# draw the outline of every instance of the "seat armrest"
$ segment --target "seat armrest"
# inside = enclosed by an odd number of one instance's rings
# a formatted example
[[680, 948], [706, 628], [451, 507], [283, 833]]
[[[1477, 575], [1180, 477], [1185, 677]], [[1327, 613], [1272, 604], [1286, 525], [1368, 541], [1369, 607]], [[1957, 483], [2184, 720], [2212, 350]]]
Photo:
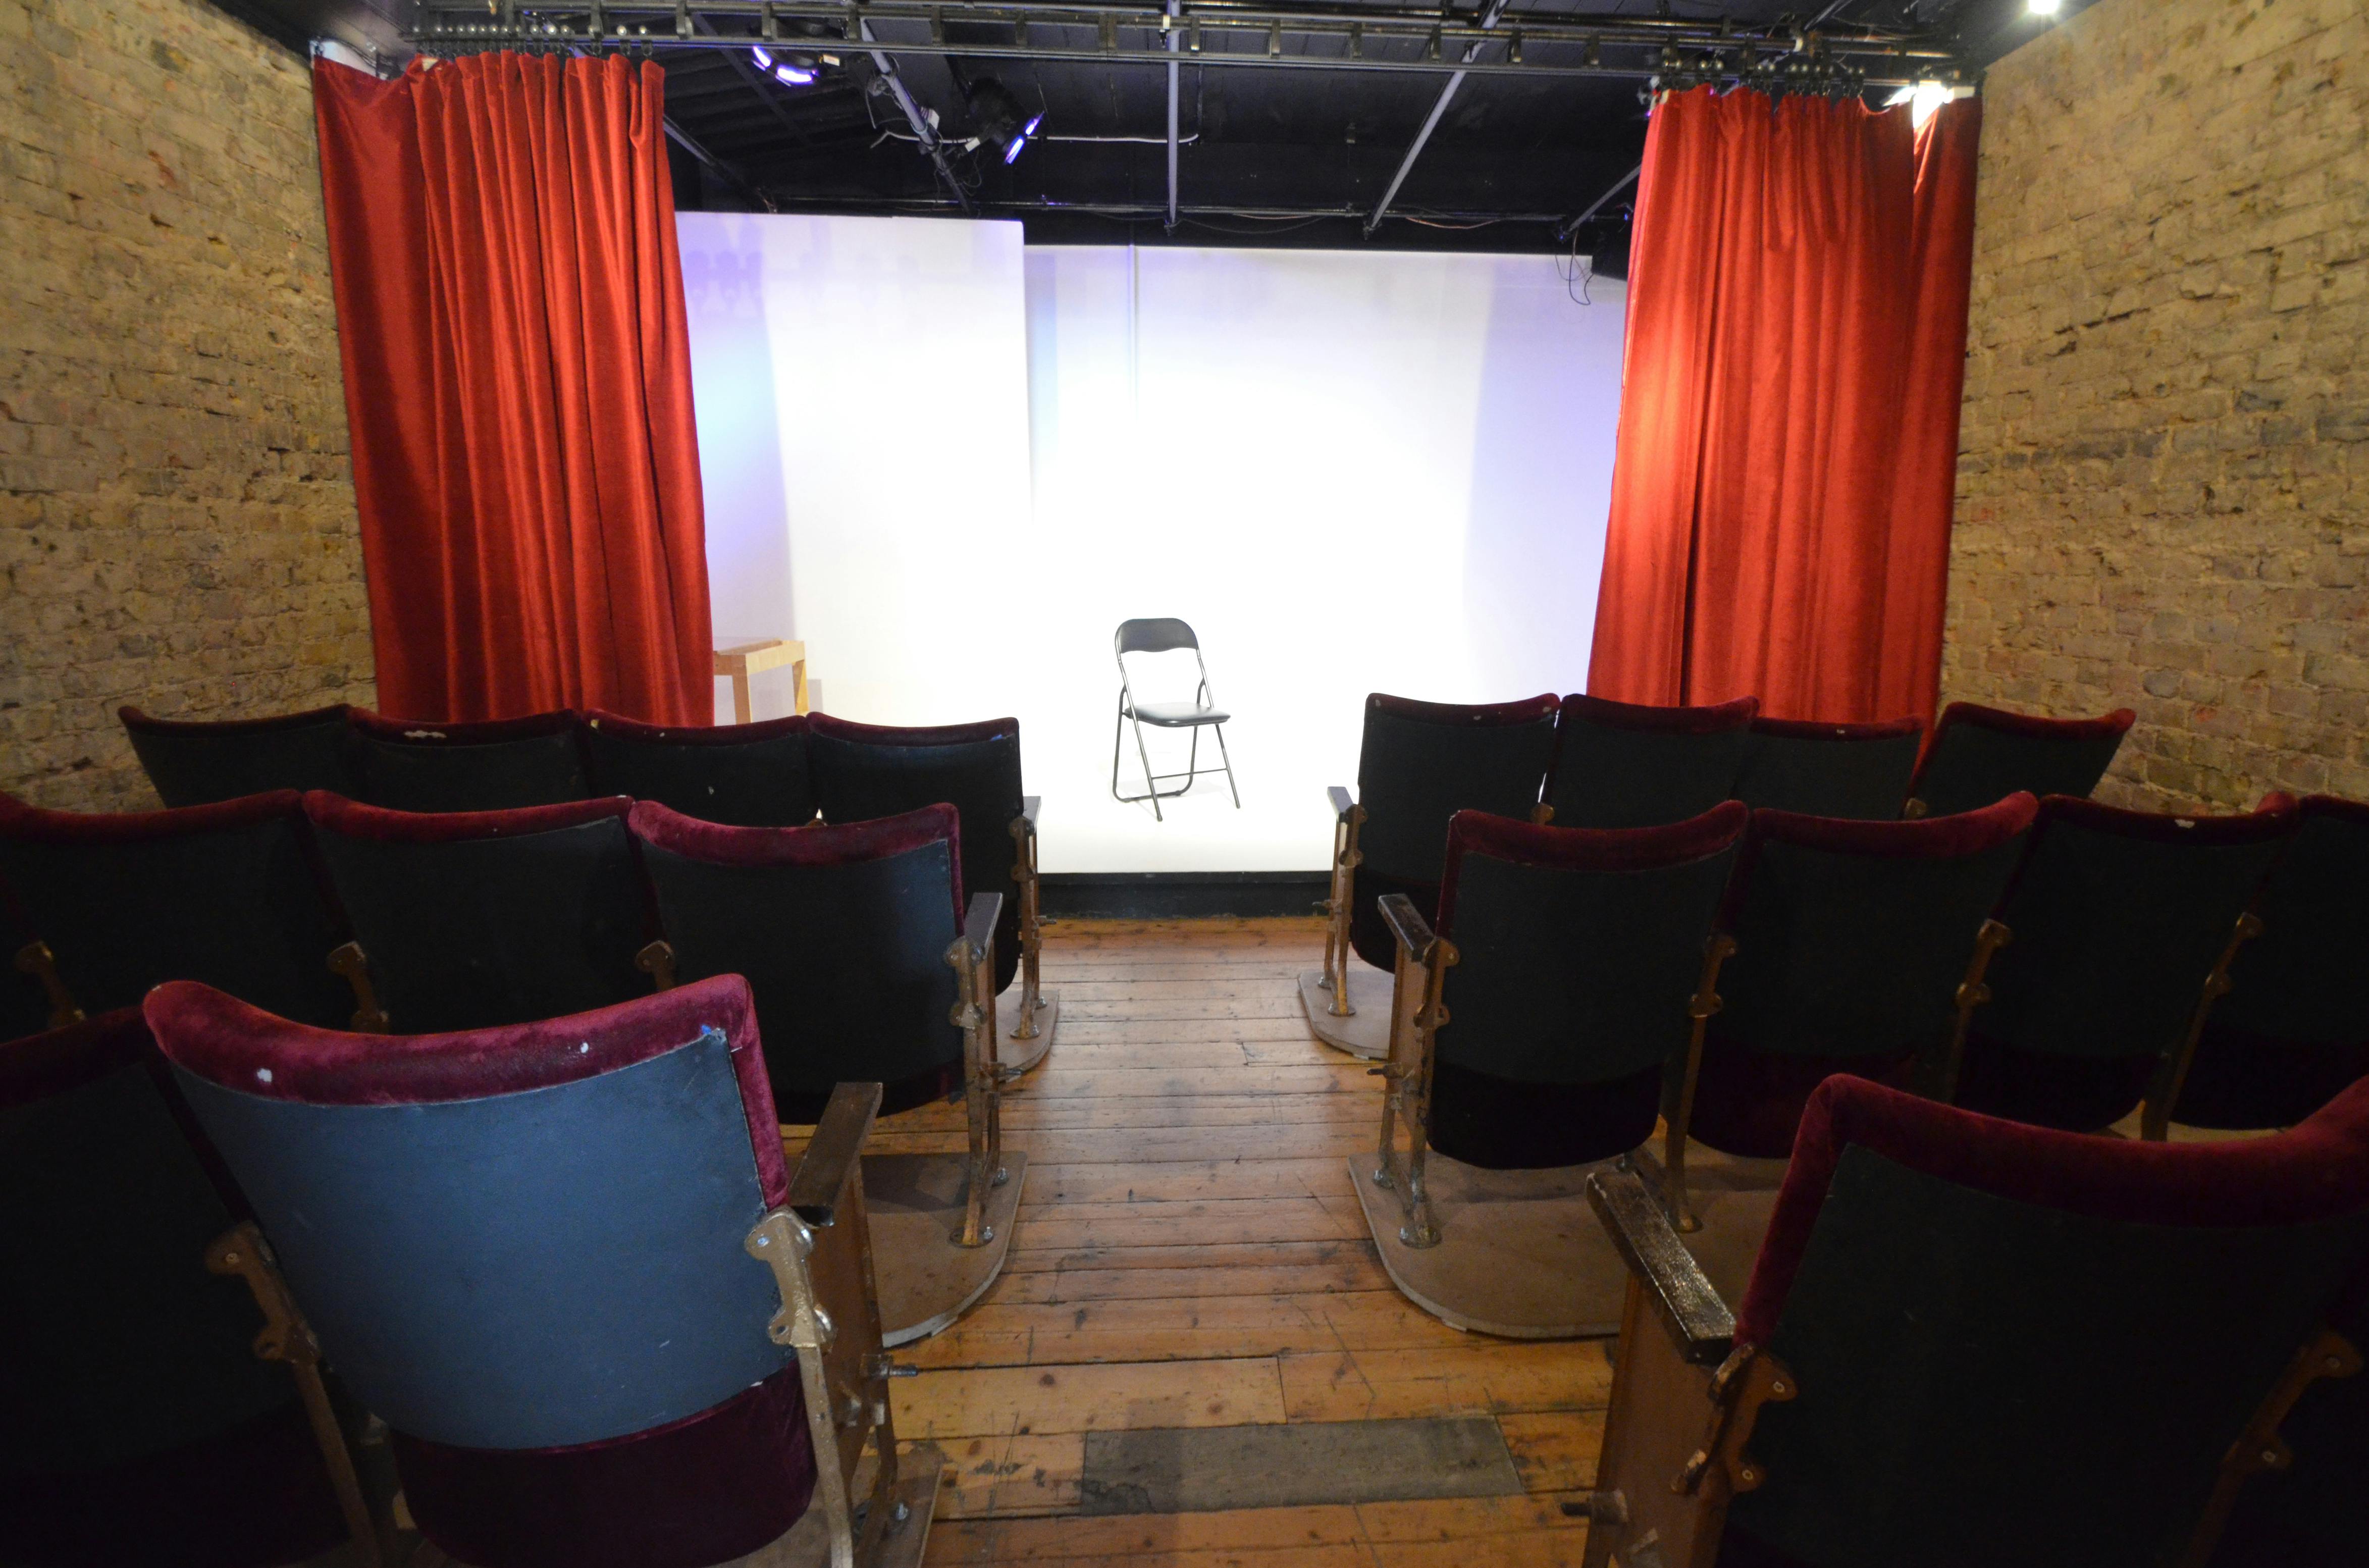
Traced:
[[1426, 921], [1404, 894], [1389, 894], [1379, 900], [1378, 908], [1401, 948], [1406, 951], [1412, 959], [1419, 964], [1428, 961], [1435, 940], [1434, 933]]
[[984, 892], [973, 895], [969, 901], [962, 936], [977, 953], [984, 954], [990, 950], [996, 923], [1000, 916], [1003, 897], [1001, 893]]
[[1640, 1283], [1684, 1362], [1715, 1367], [1731, 1354], [1735, 1328], [1733, 1313], [1680, 1240], [1661, 1201], [1634, 1171], [1605, 1170], [1589, 1176], [1585, 1195], [1633, 1277]]
[[1355, 803], [1350, 791], [1345, 786], [1328, 786], [1327, 795], [1337, 819], [1346, 818], [1354, 808]]
[[1035, 795], [1024, 795], [1022, 803], [1021, 816], [1029, 825], [1033, 831], [1036, 827], [1041, 807], [1041, 797]]
[[870, 1131], [883, 1096], [883, 1085], [876, 1082], [843, 1082], [836, 1085], [795, 1171], [792, 1173], [787, 1202], [803, 1221], [817, 1227], [834, 1223], [836, 1205]]

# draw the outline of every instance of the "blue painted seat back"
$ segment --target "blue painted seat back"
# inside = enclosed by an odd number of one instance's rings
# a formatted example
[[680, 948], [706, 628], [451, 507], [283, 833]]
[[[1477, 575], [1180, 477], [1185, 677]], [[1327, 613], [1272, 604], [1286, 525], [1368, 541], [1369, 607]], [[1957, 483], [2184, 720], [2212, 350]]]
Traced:
[[1696, 817], [1734, 795], [1735, 783], [1752, 739], [1749, 726], [1758, 707], [1755, 698], [1703, 706], [1654, 706], [1573, 694], [1564, 696], [1558, 717], [1552, 758], [1543, 786], [1542, 799], [1553, 808], [1552, 823], [1570, 828], [1616, 829], [1666, 825]]
[[1955, 702], [1943, 710], [1910, 790], [1933, 817], [1979, 809], [2013, 792], [2088, 797], [2111, 765], [2134, 716], [2127, 708], [2095, 719], [2054, 720]]
[[1755, 720], [1733, 794], [1749, 807], [1838, 818], [1889, 820], [1901, 816], [1922, 741], [1922, 726], [1914, 718], [1889, 724], [1820, 725], [1763, 718]]

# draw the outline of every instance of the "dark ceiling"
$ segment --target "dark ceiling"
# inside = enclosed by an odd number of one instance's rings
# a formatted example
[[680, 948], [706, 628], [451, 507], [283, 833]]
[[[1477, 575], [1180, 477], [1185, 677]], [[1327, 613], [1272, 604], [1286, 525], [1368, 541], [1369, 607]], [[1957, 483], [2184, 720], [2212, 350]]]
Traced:
[[[863, 10], [781, 0], [773, 51], [818, 70], [812, 85], [784, 86], [750, 57], [762, 21], [757, 4], [614, 0], [597, 10], [604, 38], [621, 22], [664, 63], [680, 205], [789, 212], [972, 213], [1024, 219], [1032, 241], [1306, 245], [1516, 250], [1618, 248], [1625, 189], [1575, 238], [1567, 224], [1637, 167], [1646, 126], [1641, 95], [1654, 70], [1731, 78], [1756, 58], [1765, 69], [1830, 71], [1825, 88], [1883, 101], [1896, 81], [1957, 70], [1964, 79], [2049, 25], [2024, 15], [2028, 0], [1501, 0], [1503, 16], [1488, 18], [1481, 0], [1417, 6], [1377, 0], [1183, 0], [1177, 32], [1177, 223], [1168, 227], [1168, 71], [1151, 0], [1055, 0], [1044, 6], [876, 0]], [[436, 52], [515, 41], [521, 29], [558, 29], [556, 48], [590, 35], [591, 0], [544, 6], [506, 0], [217, 0], [287, 40], [335, 36], [392, 65], [409, 56], [406, 33]], [[999, 82], [1024, 116], [1043, 115], [1039, 135], [1007, 167], [995, 146], [967, 147], [993, 95]], [[1467, 48], [1474, 60], [1416, 158], [1407, 159]], [[897, 86], [943, 139], [938, 167], [913, 130]], [[896, 80], [847, 40], [866, 28]], [[1379, 223], [1372, 217], [1404, 165], [1406, 173]]]

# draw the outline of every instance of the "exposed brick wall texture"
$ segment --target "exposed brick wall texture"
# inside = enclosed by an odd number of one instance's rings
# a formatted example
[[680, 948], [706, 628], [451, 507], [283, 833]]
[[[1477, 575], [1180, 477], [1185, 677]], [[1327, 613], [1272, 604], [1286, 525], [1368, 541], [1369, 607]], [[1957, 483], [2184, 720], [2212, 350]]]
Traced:
[[130, 810], [157, 804], [113, 716], [123, 701], [171, 716], [228, 716], [372, 699], [372, 654], [318, 184], [307, 63], [197, 0], [0, 0], [0, 789], [52, 806]]
[[2100, 795], [2146, 807], [2238, 807], [2272, 788], [2369, 795], [2369, 9], [2358, 0], [2105, 0], [1997, 64], [1987, 81], [1943, 695], [2067, 715], [2131, 706], [2140, 716]]

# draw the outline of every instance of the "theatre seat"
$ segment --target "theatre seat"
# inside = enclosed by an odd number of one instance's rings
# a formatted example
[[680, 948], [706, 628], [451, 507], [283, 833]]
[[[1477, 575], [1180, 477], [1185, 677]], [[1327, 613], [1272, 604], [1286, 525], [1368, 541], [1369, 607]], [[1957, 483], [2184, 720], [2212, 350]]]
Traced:
[[1741, 769], [1734, 786], [1734, 796], [1752, 807], [1839, 818], [1885, 820], [1900, 817], [1922, 739], [1922, 720], [1913, 717], [1874, 723], [1824, 724], [1757, 717], [1753, 720]]
[[[2316, 1462], [2358, 1482], [2359, 1451], [2338, 1453], [2296, 1402], [2358, 1388], [2359, 1345], [2333, 1327], [2369, 1258], [2369, 1084], [2354, 1088], [2294, 1132], [2260, 1139], [2164, 1147], [2030, 1128], [1959, 1111], [1860, 1081], [1836, 1077], [1813, 1094], [1748, 1289], [1722, 1298], [1678, 1242], [1654, 1194], [1632, 1173], [1602, 1172], [1589, 1190], [1632, 1270], [1595, 1491], [1565, 1510], [1591, 1516], [1583, 1562], [1755, 1568], [1985, 1568], [2039, 1563], [2123, 1568], [2203, 1563], [2259, 1487], [2268, 1501], [2280, 1478], [2258, 1474], [2294, 1442], [2299, 1477]], [[2359, 1560], [2358, 1534], [2337, 1555], [2282, 1558], [2298, 1567]]]
[[1351, 1160], [1352, 1176], [1378, 1250], [1395, 1282], [1418, 1304], [1457, 1326], [1528, 1338], [1607, 1333], [1617, 1323], [1624, 1275], [1586, 1210], [1580, 1168], [1636, 1150], [1654, 1129], [1665, 1070], [1683, 1058], [1697, 1029], [1707, 941], [1746, 826], [1746, 808], [1731, 801], [1691, 821], [1654, 830], [1562, 830], [1467, 810], [1451, 818], [1436, 933], [1401, 894], [1381, 905], [1398, 944], [1392, 1035], [1379, 1149], [1373, 1161]]
[[2228, 970], [2229, 992], [2214, 1003], [2169, 1115], [2172, 1121], [2205, 1128], [2243, 1129], [2289, 1126], [2300, 1120], [2369, 1071], [2369, 990], [2356, 972], [2369, 948], [2369, 805], [2316, 795], [2301, 801], [2293, 836], [2260, 888], [2255, 909], [2260, 932], [2239, 948]]
[[0, 796], [0, 872], [37, 941], [17, 949], [16, 963], [49, 983], [55, 1023], [138, 1003], [150, 987], [171, 979], [199, 979], [290, 1017], [329, 1025], [374, 1006], [363, 980], [352, 990], [328, 967], [348, 933], [317, 865], [297, 793], [280, 791], [211, 805], [121, 815], [53, 812]]
[[2107, 771], [2136, 715], [2125, 708], [2092, 719], [2054, 719], [1959, 702], [1945, 706], [1915, 775], [1904, 816], [1948, 815], [1978, 808], [2014, 792], [2087, 797]]
[[636, 956], [658, 934], [654, 911], [625, 818], [633, 802], [620, 797], [501, 811], [421, 814], [386, 810], [315, 791], [303, 804], [385, 1017], [379, 1025], [414, 1034], [521, 1024], [617, 1004], [650, 991], [652, 977], [636, 967]]
[[866, 1183], [874, 1196], [885, 1335], [894, 1345], [942, 1329], [992, 1283], [1007, 1253], [1025, 1170], [1025, 1154], [1003, 1149], [992, 979], [997, 895], [977, 894], [964, 906], [956, 810], [945, 804], [874, 821], [794, 829], [733, 828], [698, 822], [646, 801], [629, 818], [658, 899], [670, 963], [683, 982], [727, 973], [744, 976], [754, 991], [773, 1105], [784, 1124], [812, 1124], [839, 1082], [884, 1083], [884, 1115], [961, 1094], [966, 1107], [967, 1153], [866, 1156]]
[[137, 757], [163, 803], [168, 807], [210, 804], [269, 791], [322, 789], [350, 793], [356, 788], [349, 751], [349, 704], [338, 704], [312, 710], [266, 717], [204, 721], [166, 720], [151, 717], [133, 705], [117, 710]]
[[[762, 1549], [797, 1525], [818, 1484], [849, 1488], [867, 1436], [876, 1441], [885, 1488], [871, 1498], [875, 1529], [925, 1528], [939, 1461], [928, 1449], [903, 1461], [928, 1491], [901, 1486], [886, 1379], [861, 1265], [862, 1193], [853, 1171], [878, 1087], [851, 1086], [832, 1100], [808, 1167], [791, 1173], [778, 1139], [748, 986], [727, 976], [598, 1012], [498, 1030], [386, 1039], [292, 1025], [203, 987], [176, 982], [151, 995], [144, 1011], [197, 1119], [249, 1197], [271, 1267], [344, 1383], [386, 1426], [407, 1513], [433, 1546], [474, 1568], [701, 1568]], [[919, 1497], [920, 1520], [890, 1518], [898, 1496]], [[843, 1493], [825, 1513], [838, 1523], [861, 1498]]]
[[1753, 696], [1705, 706], [1648, 706], [1572, 693], [1562, 699], [1541, 800], [1550, 822], [1574, 828], [1632, 828], [1684, 821], [1731, 797], [1753, 739], [1750, 727], [1760, 704]]
[[590, 798], [591, 791], [577, 735], [578, 715], [563, 711], [481, 723], [429, 723], [395, 719], [357, 709], [351, 715], [353, 754], [360, 798], [375, 806], [414, 812], [455, 812], [499, 810]]
[[701, 820], [740, 826], [802, 826], [814, 818], [816, 808], [807, 755], [807, 718], [798, 715], [740, 725], [704, 727], [659, 727], [596, 710], [584, 715], [581, 738], [594, 793], [656, 801]]
[[[242, 1283], [208, 1269], [208, 1253], [241, 1219], [241, 1198], [210, 1174], [209, 1155], [191, 1144], [167, 1099], [161, 1063], [139, 1011], [129, 1008], [0, 1047], [0, 1560], [17, 1568], [246, 1568], [295, 1562], [332, 1549], [349, 1533], [327, 1456], [351, 1482], [342, 1436], [333, 1422], [315, 1433], [291, 1365], [259, 1360], [255, 1344], [267, 1321]], [[348, 1492], [368, 1540], [358, 1489]]]
[[1396, 943], [1378, 911], [1379, 900], [1393, 893], [1404, 896], [1426, 921], [1436, 920], [1449, 818], [1466, 808], [1519, 819], [1531, 815], [1552, 746], [1556, 700], [1551, 693], [1518, 702], [1468, 706], [1428, 703], [1373, 692], [1366, 701], [1356, 801], [1339, 785], [1330, 791], [1335, 834], [1325, 967], [1299, 976], [1302, 1004], [1318, 1039], [1355, 1054], [1378, 1059], [1388, 1050], [1387, 1004]]
[[[2160, 1102], [2226, 979], [2232, 959], [2256, 926], [2247, 916], [2255, 894], [2295, 829], [2294, 800], [2274, 793], [2252, 814], [2220, 818], [2136, 813], [2059, 795], [2043, 801], [2027, 857], [1993, 917], [1987, 998], [1971, 1018], [1960, 1059], [1944, 1079], [1943, 1098], [1985, 1114], [2074, 1131], [2101, 1130], [2130, 1114], [2152, 1090]], [[2151, 1111], [2148, 1130], [2161, 1136], [2161, 1116]]]

